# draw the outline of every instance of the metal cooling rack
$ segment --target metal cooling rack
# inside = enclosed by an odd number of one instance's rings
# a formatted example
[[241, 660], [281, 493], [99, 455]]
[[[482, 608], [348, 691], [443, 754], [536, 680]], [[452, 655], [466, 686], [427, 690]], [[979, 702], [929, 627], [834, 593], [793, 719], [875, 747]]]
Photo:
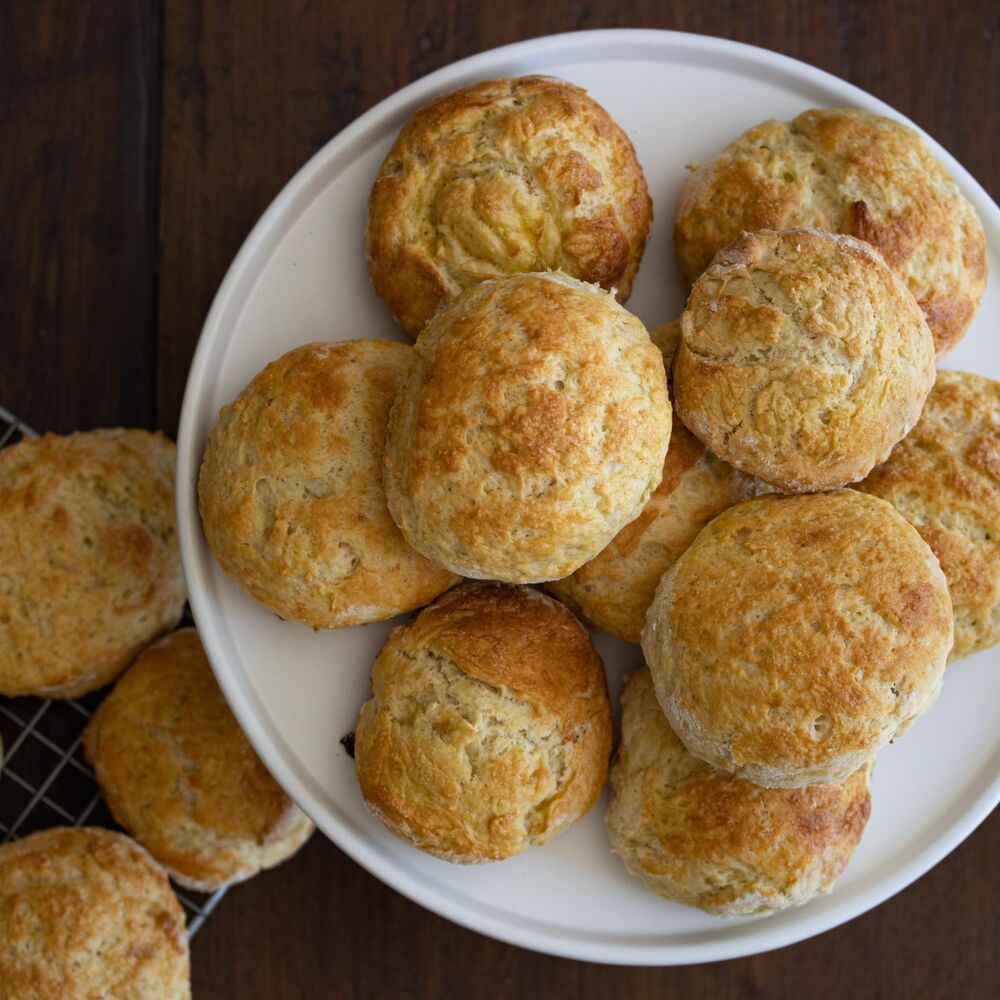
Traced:
[[[96, 825], [119, 829], [101, 798], [95, 776], [84, 760], [81, 739], [86, 724], [104, 695], [102, 690], [79, 699], [51, 700], [27, 697], [11, 699], [0, 696], [0, 736], [4, 755], [0, 778], [0, 844], [45, 828], [60, 825]], [[194, 936], [225, 894], [224, 887], [211, 894], [194, 893], [174, 886], [174, 890], [186, 912], [189, 938]], [[0, 449], [25, 437], [37, 437], [34, 431], [0, 405]], [[187, 609], [179, 627], [193, 624]]]

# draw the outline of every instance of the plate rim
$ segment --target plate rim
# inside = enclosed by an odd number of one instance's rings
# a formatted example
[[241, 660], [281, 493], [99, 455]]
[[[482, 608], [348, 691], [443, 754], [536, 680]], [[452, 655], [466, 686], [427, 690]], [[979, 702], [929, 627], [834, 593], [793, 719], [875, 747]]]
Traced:
[[897, 894], [947, 856], [981, 824], [1000, 801], [1000, 771], [950, 825], [899, 869], [844, 898], [842, 905], [784, 926], [760, 922], [745, 925], [760, 932], [693, 943], [638, 944], [595, 940], [580, 933], [519, 925], [428, 886], [404, 866], [387, 864], [385, 856], [319, 803], [256, 713], [237, 670], [229, 669], [208, 589], [205, 567], [211, 557], [201, 529], [195, 494], [202, 444], [196, 430], [211, 352], [238, 287], [279, 222], [327, 168], [365, 132], [402, 110], [465, 83], [468, 76], [487, 74], [492, 63], [517, 58], [546, 58], [606, 45], [647, 47], [662, 52], [674, 44], [694, 54], [716, 54], [786, 74], [800, 81], [841, 91], [851, 103], [905, 122], [919, 132], [986, 218], [1000, 237], [1000, 210], [976, 179], [932, 137], [891, 106], [853, 84], [798, 59], [761, 47], [708, 35], [653, 29], [612, 28], [547, 35], [488, 49], [445, 66], [409, 84], [381, 100], [331, 138], [285, 184], [251, 228], [218, 288], [200, 333], [187, 378], [179, 423], [177, 455], [177, 527], [192, 611], [213, 671], [235, 716], [266, 767], [334, 844], [379, 880], [421, 906], [471, 930], [517, 946], [565, 958], [619, 965], [681, 965], [733, 959], [792, 945], [850, 921]]

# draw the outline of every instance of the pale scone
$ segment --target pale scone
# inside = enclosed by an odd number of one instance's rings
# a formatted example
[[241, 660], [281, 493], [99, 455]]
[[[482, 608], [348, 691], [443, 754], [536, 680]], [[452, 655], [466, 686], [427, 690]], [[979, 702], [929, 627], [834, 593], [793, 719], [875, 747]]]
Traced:
[[611, 797], [605, 820], [612, 848], [651, 892], [723, 917], [765, 915], [806, 902], [819, 893], [827, 893], [848, 864], [860, 840], [871, 811], [869, 762], [844, 781], [801, 788], [765, 788], [718, 772], [691, 755], [669, 725], [657, 701], [649, 671], [644, 668], [629, 680], [622, 694], [622, 737], [610, 777]]
[[586, 631], [565, 607], [535, 589], [477, 582], [458, 587], [418, 614], [409, 624], [395, 629], [375, 662], [372, 678], [373, 697], [361, 708], [355, 736], [357, 776], [366, 804], [389, 830], [412, 845], [453, 863], [499, 861], [552, 838], [592, 808], [606, 781], [612, 734], [612, 717], [603, 665]]
[[367, 263], [374, 286], [406, 331], [415, 338], [441, 303], [482, 280], [512, 273], [557, 270], [616, 291], [621, 302], [627, 299], [647, 238], [653, 211], [643, 175], [630, 140], [605, 111], [579, 87], [551, 77], [529, 76], [483, 82], [441, 97], [416, 112], [403, 129], [383, 163], [368, 201]]
[[917, 426], [894, 450], [886, 463], [875, 470], [858, 488], [886, 499], [913, 524], [938, 557], [948, 583], [955, 615], [955, 642], [950, 659], [955, 660], [1000, 642], [1000, 383], [975, 374], [948, 370], [940, 372]]
[[602, 290], [559, 274], [512, 276], [482, 283], [461, 295], [437, 314], [416, 343], [416, 360], [403, 377], [389, 420], [383, 476], [389, 507], [406, 540], [418, 551], [462, 576], [519, 583], [538, 582], [566, 576], [603, 549], [624, 525], [639, 515], [659, 481], [670, 435], [671, 415], [662, 358], [642, 324]]
[[231, 713], [214, 678], [196, 631], [190, 628], [172, 633], [145, 651], [102, 702], [84, 732], [84, 748], [112, 816], [164, 866], [177, 883], [206, 893], [281, 863], [297, 851], [314, 831], [311, 823], [264, 768]]
[[144, 646], [178, 622], [187, 598], [176, 535], [174, 487], [176, 458], [174, 444], [160, 434], [140, 430], [104, 429], [64, 436], [51, 435], [24, 440], [0, 452], [0, 696], [35, 695], [52, 698], [75, 697], [99, 688], [114, 679]]
[[188, 943], [184, 914], [161, 867], [140, 846], [122, 834], [99, 828], [52, 828], [0, 846], [0, 1000], [93, 1000], [98, 997], [119, 1000], [187, 1000], [191, 997]]
[[851, 490], [801, 496], [764, 496], [735, 505], [708, 524], [663, 578], [647, 615], [642, 644], [661, 705], [673, 729], [693, 755], [722, 770], [766, 787], [791, 787], [845, 780], [925, 711], [937, 699], [953, 637], [952, 605], [938, 560], [914, 528], [884, 500]]
[[411, 347], [375, 339], [333, 343], [312, 343], [292, 350], [260, 372], [231, 405], [224, 407], [206, 445], [198, 486], [199, 505], [207, 541], [223, 569], [252, 596], [282, 617], [320, 628], [335, 628], [381, 620], [424, 605], [457, 581], [456, 577], [409, 548], [389, 514], [380, 478], [387, 416], [398, 385], [412, 361]]
[[946, 352], [960, 340], [974, 315], [986, 285], [987, 263], [985, 235], [974, 209], [916, 131], [900, 123], [859, 109], [808, 110], [790, 122], [767, 121], [748, 131], [713, 160], [700, 166], [689, 179], [680, 198], [675, 233], [678, 261], [687, 280], [693, 283], [720, 250], [744, 231], [812, 227], [850, 235], [874, 245], [914, 295], [927, 318], [938, 353]]
[[862, 479], [915, 424], [935, 376], [933, 339], [915, 299], [872, 247], [858, 240], [815, 230], [745, 232], [721, 252], [695, 283], [681, 320], [681, 336], [673, 366], [674, 403], [679, 418], [712, 451], [741, 470], [787, 492], [809, 492], [839, 487]]

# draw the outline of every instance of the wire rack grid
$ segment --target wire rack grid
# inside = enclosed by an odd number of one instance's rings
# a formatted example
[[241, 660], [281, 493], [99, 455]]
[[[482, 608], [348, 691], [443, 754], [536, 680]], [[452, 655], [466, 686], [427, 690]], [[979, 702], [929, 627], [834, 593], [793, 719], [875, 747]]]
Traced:
[[[94, 774], [85, 761], [82, 748], [82, 732], [105, 692], [96, 692], [79, 699], [51, 700], [27, 697], [11, 699], [0, 696], [0, 742], [4, 751], [0, 774], [0, 844], [52, 826], [92, 824], [119, 829], [102, 800]], [[191, 893], [174, 885], [174, 890], [186, 913], [189, 938], [194, 936], [225, 894], [224, 888], [211, 894]], [[0, 405], [0, 449], [25, 438], [38, 436], [33, 430]], [[193, 624], [186, 609], [181, 626]]]

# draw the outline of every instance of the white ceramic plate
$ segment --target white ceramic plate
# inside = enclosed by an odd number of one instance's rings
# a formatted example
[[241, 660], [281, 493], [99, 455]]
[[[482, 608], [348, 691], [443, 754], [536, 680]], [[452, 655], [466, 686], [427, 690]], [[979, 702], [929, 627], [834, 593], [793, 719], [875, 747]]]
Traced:
[[[710, 157], [745, 129], [768, 117], [787, 119], [812, 106], [858, 106], [899, 118], [896, 112], [862, 91], [816, 69], [768, 51], [706, 37], [664, 32], [620, 30], [577, 33], [533, 40], [477, 55], [423, 78], [376, 106], [332, 140], [293, 178], [258, 223], [229, 270], [207, 319], [190, 373], [179, 434], [179, 525], [191, 602], [211, 661], [233, 709], [267, 766], [330, 838], [373, 874], [417, 902], [469, 928], [528, 948], [588, 960], [649, 965], [704, 962], [785, 946], [849, 920], [900, 890], [945, 856], [982, 821], [1000, 798], [1000, 734], [993, 709], [1000, 701], [1000, 649], [950, 667], [942, 697], [931, 713], [881, 755], [874, 775], [873, 814], [859, 850], [833, 894], [764, 920], [720, 920], [646, 893], [610, 852], [602, 823], [605, 802], [556, 841], [500, 864], [461, 868], [427, 857], [390, 836], [363, 808], [350, 759], [340, 744], [368, 693], [369, 669], [391, 623], [319, 633], [279, 620], [240, 591], [214, 563], [200, 529], [194, 488], [203, 444], [218, 412], [266, 363], [302, 342], [367, 337], [405, 340], [368, 284], [363, 241], [367, 194], [389, 145], [410, 112], [438, 94], [483, 79], [541, 71], [583, 85], [620, 122], [634, 141], [656, 207], [652, 235], [629, 306], [649, 325], [677, 316], [684, 301], [671, 247], [674, 205], [689, 162]], [[1000, 212], [976, 182], [945, 151], [935, 147], [985, 223], [990, 247], [991, 282], [974, 326], [947, 363], [1000, 378]], [[616, 698], [622, 672], [640, 664], [639, 648], [596, 636]]]

